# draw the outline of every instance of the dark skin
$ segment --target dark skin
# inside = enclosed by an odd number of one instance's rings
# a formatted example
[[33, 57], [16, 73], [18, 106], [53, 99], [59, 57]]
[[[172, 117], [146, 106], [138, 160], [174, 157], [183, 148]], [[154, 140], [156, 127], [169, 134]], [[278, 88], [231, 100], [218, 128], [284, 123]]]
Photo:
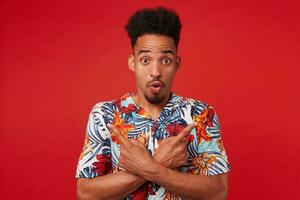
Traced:
[[153, 162], [157, 162], [161, 165], [171, 169], [175, 169], [183, 165], [187, 160], [188, 156], [187, 151], [187, 147], [188, 141], [187, 137], [190, 133], [191, 130], [195, 127], [196, 123], [195, 123], [188, 126], [175, 137], [168, 138], [161, 143], [155, 152], [154, 156], [151, 157], [144, 144], [136, 140], [129, 140], [124, 137], [116, 127], [109, 123], [108, 126], [114, 133], [117, 137], [118, 142], [120, 145], [120, 154], [119, 165], [124, 168], [132, 174], [139, 176], [141, 176], [141, 170], [148, 168], [147, 165]]
[[137, 176], [143, 177], [144, 180], [155, 182], [167, 189], [169, 191], [176, 194], [185, 199], [222, 199], [226, 198], [223, 192], [224, 187], [226, 187], [227, 181], [226, 174], [210, 177], [206, 176], [183, 174], [173, 170], [183, 165], [187, 160], [187, 144], [188, 142], [187, 137], [192, 129], [198, 124], [195, 123], [188, 126], [175, 137], [168, 138], [161, 144], [160, 144], [153, 157], [151, 157], [143, 144], [135, 140], [128, 141], [117, 128], [110, 124], [109, 126], [116, 135], [120, 144], [120, 160], [119, 164], [127, 171]]
[[[186, 137], [190, 132], [192, 128], [196, 125], [192, 124], [184, 129], [182, 132], [175, 137], [169, 138], [160, 144], [153, 157], [151, 157], [143, 144], [135, 140], [127, 140], [114, 125], [108, 124], [108, 126], [115, 134], [120, 145], [120, 159], [119, 164], [127, 170], [103, 176], [96, 177], [92, 179], [83, 179], [85, 178], [78, 179], [78, 199], [86, 200], [107, 199], [122, 199], [137, 189], [146, 182], [146, 179], [138, 175], [139, 173], [136, 169], [142, 168], [151, 160], [171, 169], [176, 169], [187, 161], [187, 145], [188, 141]], [[146, 162], [135, 162], [138, 160]], [[109, 189], [109, 193], [102, 191], [107, 191]]]
[[[212, 176], [181, 174], [175, 170], [187, 161], [187, 136], [195, 125], [191, 124], [178, 134], [177, 136], [166, 139], [158, 146], [153, 157], [150, 156], [144, 145], [134, 140], [127, 140], [122, 136], [117, 128], [111, 125], [107, 125], [117, 137], [120, 144], [120, 157], [119, 164], [126, 170], [89, 179], [82, 178], [77, 181], [78, 200], [92, 200], [107, 199], [111, 200], [124, 198], [144, 184], [147, 181], [155, 182], [169, 191], [178, 195], [186, 200], [195, 199], [204, 199], [211, 200], [226, 199], [228, 183], [228, 173]], [[138, 38], [133, 54], [128, 57], [128, 67], [135, 73], [137, 84], [137, 94], [133, 97], [136, 103], [143, 107], [146, 112], [151, 115], [152, 118], [156, 120], [166, 103], [170, 94], [174, 77], [180, 66], [181, 60], [177, 53], [177, 49], [172, 38], [166, 36], [150, 35], [147, 34]], [[155, 93], [146, 85], [155, 78], [164, 83], [160, 90]], [[161, 102], [156, 104], [150, 103], [145, 96], [152, 99], [161, 98]]]
[[[78, 179], [78, 187], [84, 190], [83, 193], [78, 194], [79, 199], [86, 199], [90, 200], [97, 199], [122, 199], [137, 189], [147, 181], [153, 181], [164, 187], [169, 191], [177, 194], [185, 199], [225, 199], [227, 195], [223, 193], [227, 184], [227, 174], [217, 175], [212, 177], [197, 175], [182, 174], [173, 170], [183, 165], [187, 159], [187, 137], [192, 129], [195, 127], [195, 123], [190, 125], [180, 132], [177, 136], [169, 138], [160, 144], [153, 157], [151, 157], [143, 144], [135, 140], [127, 140], [114, 125], [108, 124], [108, 126], [115, 134], [120, 145], [120, 157], [119, 164], [127, 171], [122, 171], [90, 179]], [[105, 192], [109, 189], [109, 193]]]

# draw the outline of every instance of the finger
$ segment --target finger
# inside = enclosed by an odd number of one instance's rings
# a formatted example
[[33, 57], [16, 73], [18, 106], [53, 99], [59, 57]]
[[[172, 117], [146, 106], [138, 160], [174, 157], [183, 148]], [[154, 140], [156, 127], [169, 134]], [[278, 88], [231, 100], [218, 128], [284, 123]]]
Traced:
[[180, 141], [182, 139], [187, 137], [190, 133], [193, 128], [197, 126], [198, 123], [195, 122], [191, 124], [184, 128], [176, 137], [176, 141]]
[[140, 141], [136, 139], [132, 139], [134, 140], [130, 140], [130, 142], [141, 147], [145, 147], [147, 145], [141, 141]]
[[189, 157], [188, 153], [186, 153], [185, 156], [185, 160], [187, 161]]
[[180, 141], [184, 144], [187, 144], [188, 142], [188, 140], [186, 136], [184, 139], [183, 137]]
[[128, 141], [122, 134], [119, 129], [112, 124], [108, 123], [107, 126], [107, 127], [111, 129], [111, 130], [117, 138], [117, 142], [120, 144], [123, 144], [124, 145], [128, 143]]
[[141, 148], [145, 149], [146, 145], [143, 143], [137, 140], [130, 140], [130, 143]]
[[188, 136], [183, 138], [182, 137], [179, 141], [176, 137], [173, 139], [178, 141], [174, 141], [177, 142], [178, 145], [182, 145], [180, 144], [184, 145], [188, 144]]

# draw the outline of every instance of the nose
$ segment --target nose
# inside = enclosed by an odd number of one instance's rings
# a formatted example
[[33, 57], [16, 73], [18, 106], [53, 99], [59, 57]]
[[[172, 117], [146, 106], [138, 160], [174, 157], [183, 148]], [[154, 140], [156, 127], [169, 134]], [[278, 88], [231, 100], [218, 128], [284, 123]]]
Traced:
[[160, 66], [158, 62], [157, 62], [153, 63], [153, 64], [151, 68], [151, 74], [150, 72], [151, 77], [156, 78], [160, 78], [161, 77], [161, 73]]

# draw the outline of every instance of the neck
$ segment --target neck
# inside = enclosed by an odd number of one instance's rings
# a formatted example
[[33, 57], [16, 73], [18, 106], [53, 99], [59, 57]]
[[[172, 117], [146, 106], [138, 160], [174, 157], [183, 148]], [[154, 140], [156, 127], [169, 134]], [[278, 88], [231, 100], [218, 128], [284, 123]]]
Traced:
[[133, 96], [134, 101], [148, 113], [153, 119], [157, 120], [161, 112], [167, 103], [169, 99], [171, 92], [167, 93], [164, 97], [162, 101], [158, 104], [153, 104], [147, 101], [149, 100], [145, 99], [144, 95], [139, 92]]

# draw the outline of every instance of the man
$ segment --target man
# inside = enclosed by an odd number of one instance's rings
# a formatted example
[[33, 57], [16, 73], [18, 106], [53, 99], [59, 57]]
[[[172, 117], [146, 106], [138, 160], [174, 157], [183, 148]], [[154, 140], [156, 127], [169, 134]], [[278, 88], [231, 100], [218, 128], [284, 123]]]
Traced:
[[228, 177], [227, 173], [230, 169], [226, 154], [222, 143], [217, 115], [213, 107], [200, 101], [175, 95], [171, 90], [174, 77], [181, 64], [181, 60], [177, 52], [181, 26], [179, 18], [175, 12], [161, 7], [153, 9], [144, 9], [136, 12], [129, 20], [126, 29], [131, 39], [133, 52], [128, 59], [128, 65], [135, 75], [137, 86], [137, 93], [130, 93], [123, 95], [120, 99], [96, 104], [90, 113], [84, 147], [79, 159], [76, 177], [78, 182], [78, 198], [91, 200], [100, 199], [226, 199], [227, 193]]

